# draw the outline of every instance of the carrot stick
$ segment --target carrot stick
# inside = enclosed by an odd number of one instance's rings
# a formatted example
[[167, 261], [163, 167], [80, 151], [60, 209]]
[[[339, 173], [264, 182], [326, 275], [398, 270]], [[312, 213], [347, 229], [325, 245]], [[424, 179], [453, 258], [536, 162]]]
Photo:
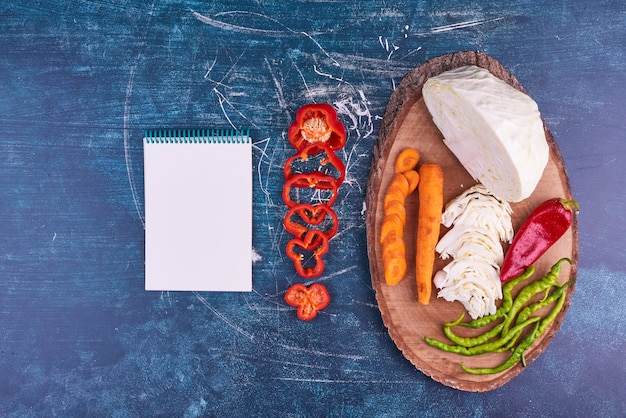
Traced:
[[432, 279], [435, 256], [435, 247], [439, 238], [440, 226], [443, 207], [443, 172], [439, 164], [425, 163], [419, 169], [418, 198], [419, 202], [417, 232], [416, 269], [416, 279], [418, 295], [418, 303], [428, 305], [432, 290]]

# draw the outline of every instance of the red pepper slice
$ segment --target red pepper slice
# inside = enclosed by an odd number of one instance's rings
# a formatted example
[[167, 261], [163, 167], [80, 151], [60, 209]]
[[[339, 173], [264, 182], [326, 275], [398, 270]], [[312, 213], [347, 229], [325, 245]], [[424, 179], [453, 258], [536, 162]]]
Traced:
[[503, 283], [519, 275], [538, 260], [569, 228], [573, 221], [574, 216], [579, 210], [579, 204], [573, 200], [568, 201], [558, 198], [554, 198], [546, 201], [537, 207], [528, 217], [515, 236], [505, 256], [501, 270], [500, 278]]
[[[327, 174], [333, 176], [338, 186], [342, 183], [345, 177], [345, 166], [341, 159], [338, 157], [328, 145], [321, 145], [313, 144], [307, 146], [300, 151], [289, 158], [286, 162], [284, 168], [285, 179], [287, 179], [295, 173], [301, 173], [307, 172], [312, 174], [315, 173]], [[314, 170], [308, 169], [304, 166], [312, 165], [317, 162], [319, 163]]]
[[335, 109], [330, 104], [307, 104], [298, 109], [296, 116], [296, 121], [292, 123], [288, 131], [288, 135], [290, 143], [296, 150], [300, 151], [309, 145], [314, 144], [320, 145], [324, 144], [333, 150], [340, 149], [345, 145], [346, 137], [345, 127], [338, 119]]
[[[338, 230], [338, 219], [336, 213], [328, 205], [321, 203], [314, 204], [302, 203], [291, 208], [284, 219], [284, 225], [286, 230], [295, 236], [302, 238], [309, 229], [320, 229], [328, 239], [332, 238]], [[320, 226], [328, 224], [327, 219], [330, 219], [330, 226], [322, 230]]]
[[294, 174], [287, 179], [283, 188], [282, 196], [285, 203], [290, 209], [300, 203], [294, 200], [291, 195], [292, 189], [313, 189], [327, 191], [326, 196], [321, 197], [327, 199], [325, 203], [330, 206], [334, 203], [337, 197], [338, 187], [334, 177], [329, 175], [317, 172], [318, 173], [306, 173]]
[[327, 307], [330, 302], [330, 296], [325, 286], [318, 283], [312, 284], [308, 289], [305, 285], [297, 283], [291, 286], [287, 291], [284, 297], [286, 303], [297, 308], [297, 316], [300, 320], [307, 321], [311, 320], [316, 317], [317, 313]]
[[302, 238], [297, 237], [292, 239], [287, 243], [286, 252], [287, 256], [294, 262], [295, 269], [300, 276], [306, 278], [313, 278], [321, 275], [324, 269], [324, 263], [322, 257], [328, 250], [328, 240], [323, 232], [317, 229], [313, 229], [306, 232]]

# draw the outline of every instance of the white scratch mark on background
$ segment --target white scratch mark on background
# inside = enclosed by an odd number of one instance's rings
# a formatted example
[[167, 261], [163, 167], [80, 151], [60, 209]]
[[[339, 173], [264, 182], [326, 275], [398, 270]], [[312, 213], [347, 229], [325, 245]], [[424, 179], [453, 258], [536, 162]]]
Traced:
[[[261, 190], [265, 196], [268, 203], [270, 206], [272, 203], [271, 196], [268, 190], [267, 184], [262, 183], [264, 177], [261, 172], [261, 166], [264, 161], [267, 161], [268, 169], [267, 175], [265, 177], [267, 182], [269, 182], [269, 173], [271, 164], [271, 160], [267, 153], [267, 149], [270, 142], [270, 138], [269, 137], [262, 140], [253, 143], [252, 145], [254, 149], [258, 150], [261, 154], [257, 168], [259, 186]], [[263, 144], [263, 148], [261, 148], [260, 144]]]
[[257, 262], [262, 260], [262, 256], [257, 252], [255, 248], [252, 248], [252, 262], [253, 264]]
[[[350, 130], [354, 130], [357, 134], [357, 138], [367, 138], [372, 134], [374, 129], [372, 121], [372, 117], [368, 107], [368, 102], [363, 91], [359, 89], [357, 92], [359, 95], [359, 100], [355, 101], [352, 96], [345, 96], [332, 103], [337, 107], [338, 114], [343, 115], [349, 118], [351, 122], [351, 126], [346, 127]], [[364, 129], [364, 133], [360, 132]]]
[[226, 102], [230, 104], [223, 94], [216, 89], [214, 89], [214, 91], [218, 97], [218, 101], [223, 114], [233, 129], [237, 129], [235, 125], [230, 118], [224, 107], [224, 102]]
[[355, 355], [336, 353], [320, 351], [321, 350], [308, 349], [300, 347], [283, 344], [275, 344], [279, 347], [287, 349], [287, 350], [311, 354], [318, 356], [327, 357], [348, 359], [353, 360], [363, 360], [369, 357], [362, 355]]
[[236, 325], [210, 304], [208, 302], [205, 298], [201, 296], [198, 292], [194, 291], [193, 293], [201, 302], [205, 306], [216, 316], [236, 331], [251, 340], [255, 339], [253, 335], [245, 331], [241, 328]]
[[160, 299], [164, 304], [165, 305], [166, 300], [169, 307], [172, 307], [172, 302], [171, 295], [169, 291], [163, 291], [162, 290]]
[[[125, 94], [123, 113], [123, 136], [125, 163], [133, 201], [138, 215], [144, 229], [145, 229], [145, 221], [143, 213], [140, 207], [139, 200], [132, 172], [132, 165], [130, 153], [130, 101], [132, 94], [135, 74], [142, 56], [141, 52], [139, 52], [136, 57], [130, 69], [129, 78]], [[141, 47], [143, 47], [146, 43], [145, 39], [147, 34], [147, 29], [143, 31]], [[150, 20], [154, 13], [155, 6], [155, 2], [153, 2], [148, 16]]]
[[143, 213], [140, 207], [138, 195], [132, 172], [132, 165], [130, 153], [130, 135], [129, 131], [130, 111], [130, 100], [132, 93], [134, 78], [140, 56], [139, 54], [130, 70], [129, 78], [126, 90], [123, 115], [123, 130], [124, 152], [126, 169], [132, 196], [135, 207], [140, 220], [145, 230], [145, 222]]
[[[327, 281], [335, 277], [344, 275], [346, 273], [357, 268], [356, 266], [351, 266], [344, 269], [335, 272], [331, 274], [325, 275], [316, 279], [302, 282], [305, 286], [309, 286], [316, 283]], [[282, 295], [286, 293], [288, 289], [284, 289], [276, 295]], [[338, 232], [333, 239], [336, 237], [341, 235], [341, 232]], [[321, 313], [324, 314], [323, 310]]]
[[447, 32], [455, 30], [468, 28], [482, 25], [495, 22], [500, 21], [505, 19], [505, 17], [494, 17], [496, 18], [477, 19], [446, 25], [439, 26], [431, 28], [428, 32], [415, 33], [414, 36], [421, 36], [440, 33]]
[[239, 13], [252, 15], [266, 19], [273, 23], [283, 27], [286, 30], [277, 30], [261, 29], [237, 25], [218, 20], [212, 18], [190, 9], [190, 10], [195, 18], [204, 23], [224, 30], [256, 35], [262, 35], [276, 37], [296, 36], [296, 32], [288, 28], [275, 19], [265, 15], [257, 13], [244, 11], [234, 11], [216, 14], [215, 16], [220, 16]]
[[[245, 52], [242, 52], [237, 58], [219, 81], [211, 78], [211, 72], [217, 60], [217, 56], [219, 55], [219, 51], [218, 51], [212, 63], [208, 67], [207, 71], [204, 76], [204, 78], [215, 85], [212, 90], [216, 94], [220, 108], [223, 114], [232, 128], [237, 130], [237, 127], [230, 117], [224, 104], [226, 103], [230, 109], [231, 109], [238, 115], [246, 121], [248, 125], [252, 126], [258, 129], [258, 125], [235, 107], [235, 106], [228, 98], [225, 93], [224, 93], [217, 88], [221, 87], [226, 90], [232, 88], [223, 82], [236, 67], [239, 61], [243, 56]], [[242, 95], [238, 93], [234, 93], [231, 97], [237, 95]]]
[[246, 11], [231, 11], [217, 14], [214, 16], [219, 16], [239, 14], [243, 14], [261, 18], [267, 20], [273, 25], [278, 25], [285, 30], [277, 30], [261, 29], [237, 25], [214, 19], [190, 9], [191, 12], [195, 18], [204, 23], [224, 30], [238, 32], [248, 34], [253, 34], [274, 37], [298, 37], [302, 36], [312, 41], [319, 49], [319, 50], [331, 60], [335, 66], [339, 66], [339, 63], [333, 59], [330, 55], [312, 35], [306, 32], [292, 29], [273, 18], [263, 14]]
[[334, 81], [336, 81], [344, 83], [348, 85], [353, 88], [354, 88], [350, 83], [346, 81], [341, 78], [337, 78], [331, 74], [323, 72], [319, 70], [318, 69], [316, 65], [314, 65], [313, 68], [314, 72], [319, 75], [326, 77]]
[[277, 95], [278, 104], [282, 110], [287, 110], [288, 106], [284, 97], [282, 87], [272, 71], [272, 69], [267, 57], [264, 57], [264, 61], [267, 67], [276, 89]]
[[208, 66], [207, 71], [205, 74], [204, 78], [206, 79], [210, 79], [209, 77], [211, 72], [215, 65], [217, 61], [217, 53], [212, 63]]
[[307, 92], [307, 95], [312, 102], [315, 103], [315, 99], [314, 99], [310, 89], [304, 76], [302, 72], [296, 63], [290, 55], [290, 59], [293, 66], [298, 73], [303, 82], [305, 88]]
[[370, 384], [403, 384], [416, 383], [412, 381], [400, 380], [389, 380], [383, 379], [379, 380], [365, 379], [350, 379], [346, 380], [342, 379], [299, 378], [295, 377], [294, 378], [286, 377], [273, 377], [272, 380], [291, 381], [307, 383], [327, 383], [350, 384], [361, 384], [365, 383]]
[[369, 102], [363, 90], [355, 90], [358, 96], [357, 98], [347, 95], [341, 95], [333, 104], [337, 110], [338, 115], [348, 119], [351, 123], [345, 124], [348, 132], [354, 132], [357, 138], [348, 142], [352, 145], [343, 149], [346, 171], [344, 183], [362, 188], [358, 181], [358, 177], [353, 175], [353, 169], [362, 158], [367, 158], [367, 153], [358, 154], [357, 152], [362, 141], [370, 136], [374, 131], [373, 117], [369, 109]]
[[383, 37], [379, 35], [378, 39], [381, 46], [388, 54], [387, 56], [387, 60], [390, 60], [393, 53], [399, 49], [399, 46], [395, 45], [392, 41], [391, 45], [391, 49], [389, 42], [387, 38], [386, 37], [383, 43]]
[[355, 71], [358, 73], [368, 73], [380, 76], [404, 77], [406, 74], [414, 69], [414, 64], [402, 63], [397, 60], [392, 60], [377, 58], [371, 58], [353, 54], [344, 54], [334, 53], [333, 55], [340, 64], [342, 70], [346, 71], [351, 70]]

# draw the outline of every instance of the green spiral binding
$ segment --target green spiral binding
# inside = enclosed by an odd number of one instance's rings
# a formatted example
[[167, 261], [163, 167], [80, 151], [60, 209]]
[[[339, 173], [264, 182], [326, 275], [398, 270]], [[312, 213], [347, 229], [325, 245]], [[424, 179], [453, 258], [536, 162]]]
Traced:
[[144, 141], [149, 144], [196, 143], [235, 144], [245, 144], [250, 143], [249, 129], [245, 130], [229, 129], [159, 129], [155, 130], [147, 130], [144, 134]]

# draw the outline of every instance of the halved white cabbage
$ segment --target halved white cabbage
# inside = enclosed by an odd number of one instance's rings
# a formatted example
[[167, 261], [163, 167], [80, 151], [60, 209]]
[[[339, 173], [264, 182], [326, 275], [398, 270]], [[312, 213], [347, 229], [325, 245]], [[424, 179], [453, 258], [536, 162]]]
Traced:
[[445, 143], [469, 173], [498, 197], [510, 202], [518, 202], [530, 196], [541, 178], [549, 157], [549, 149], [537, 104], [533, 99], [494, 76], [488, 70], [475, 66], [464, 66], [427, 79], [423, 87], [423, 98], [434, 122], [443, 135]]

